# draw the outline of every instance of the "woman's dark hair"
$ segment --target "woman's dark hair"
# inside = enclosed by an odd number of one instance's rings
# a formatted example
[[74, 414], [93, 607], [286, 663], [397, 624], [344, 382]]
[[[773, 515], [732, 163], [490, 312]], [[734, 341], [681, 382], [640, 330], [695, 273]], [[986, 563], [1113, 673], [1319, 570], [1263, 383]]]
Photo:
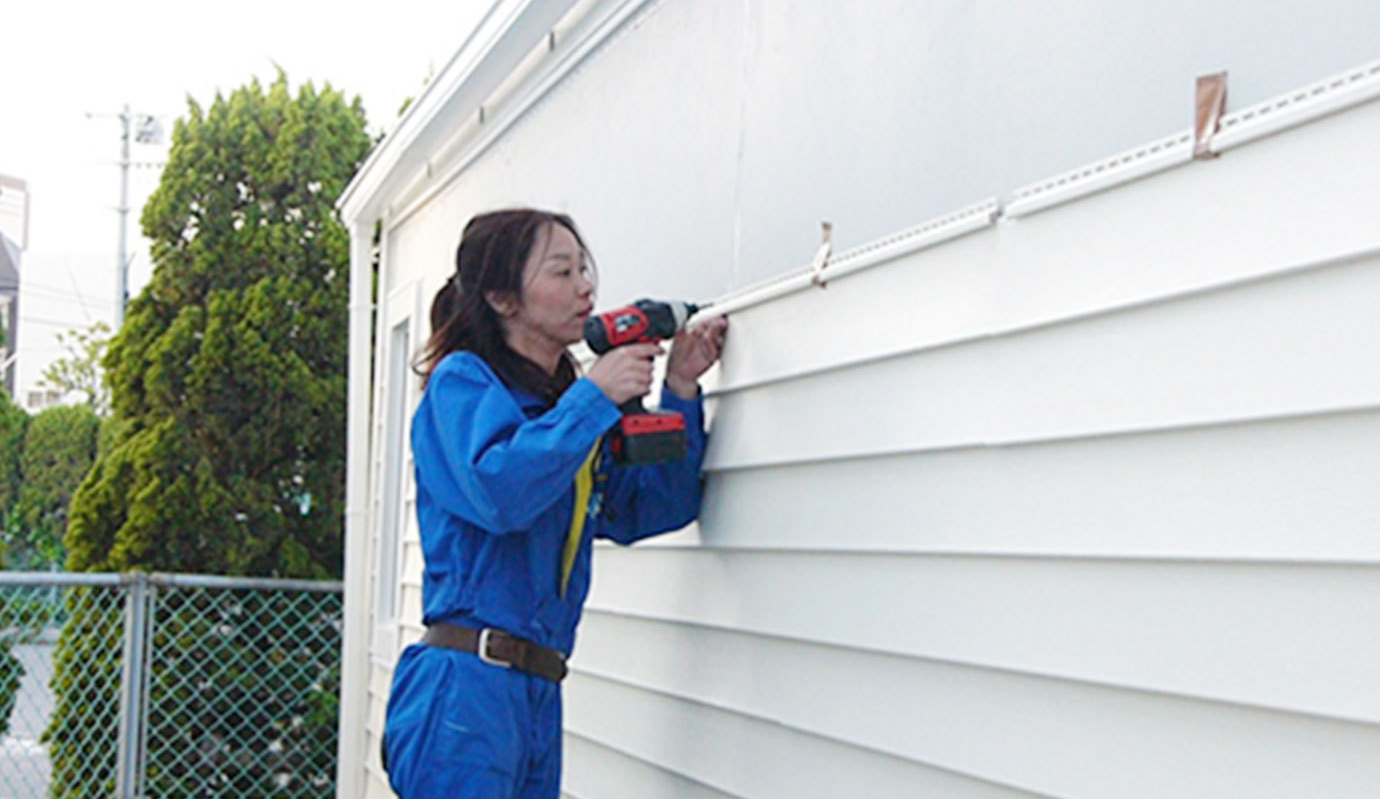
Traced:
[[435, 296], [430, 311], [432, 334], [412, 366], [425, 383], [441, 360], [453, 351], [468, 350], [483, 358], [504, 379], [552, 404], [576, 378], [576, 366], [569, 354], [563, 355], [554, 376], [507, 345], [499, 315], [484, 298], [489, 292], [508, 293], [521, 299], [525, 264], [542, 230], [557, 223], [569, 230], [592, 268], [592, 259], [570, 216], [533, 209], [510, 209], [487, 213], [472, 218], [465, 227], [456, 255], [456, 271]]

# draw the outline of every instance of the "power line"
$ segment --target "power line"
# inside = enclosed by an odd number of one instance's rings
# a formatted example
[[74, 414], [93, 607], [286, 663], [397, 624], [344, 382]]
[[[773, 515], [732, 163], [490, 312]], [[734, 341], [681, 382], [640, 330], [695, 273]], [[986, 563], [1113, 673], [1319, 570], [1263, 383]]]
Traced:
[[84, 325], [80, 323], [75, 324], [70, 321], [62, 321], [40, 317], [24, 316], [21, 315], [18, 321], [22, 322], [66, 328], [66, 329], [79, 330], [90, 327], [90, 325]]
[[26, 298], [48, 302], [57, 302], [81, 305], [84, 309], [88, 305], [94, 305], [107, 310], [113, 305], [110, 301], [97, 300], [74, 293], [58, 291], [44, 292], [35, 292], [27, 289], [20, 293], [21, 298]]
[[61, 288], [42, 285], [34, 285], [22, 284], [18, 285], [0, 282], [0, 291], [17, 289], [20, 293], [21, 298], [31, 293], [36, 293], [43, 296], [53, 297], [74, 298], [79, 302], [87, 303], [87, 302], [108, 307], [112, 305], [110, 301], [97, 299], [78, 292], [70, 291]]

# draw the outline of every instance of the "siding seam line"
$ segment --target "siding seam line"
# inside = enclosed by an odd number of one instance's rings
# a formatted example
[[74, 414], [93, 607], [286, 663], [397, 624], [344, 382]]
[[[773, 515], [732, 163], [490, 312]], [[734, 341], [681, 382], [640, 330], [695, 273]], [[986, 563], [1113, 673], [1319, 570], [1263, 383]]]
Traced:
[[606, 750], [635, 761], [655, 770], [666, 773], [690, 783], [736, 799], [747, 799], [740, 794], [728, 791], [688, 775], [680, 771], [652, 761], [623, 749], [611, 745], [586, 733], [579, 732], [563, 726], [563, 733], [572, 737], [577, 738], [593, 746]]
[[[637, 551], [643, 553], [662, 552], [681, 553], [694, 552], [723, 555], [749, 554], [754, 555], [789, 556], [910, 557], [991, 561], [1083, 562], [1140, 565], [1146, 564], [1321, 568], [1380, 568], [1380, 555], [1369, 558], [1259, 556], [1251, 557], [1233, 555], [1128, 553], [1118, 554], [1045, 551], [1041, 552], [880, 548], [872, 549], [822, 548], [794, 548], [783, 546], [729, 546], [710, 544], [658, 544], [641, 546]], [[612, 546], [601, 547], [617, 554], [625, 551]]]
[[[1380, 720], [1313, 711], [1138, 685], [1042, 672], [971, 661], [883, 650], [872, 647], [838, 643], [817, 639], [811, 639], [745, 627], [733, 628], [717, 624], [646, 615], [588, 605], [585, 612], [660, 624], [670, 624], [833, 649], [853, 651], [871, 655], [920, 661], [945, 666], [997, 673], [1042, 681], [1066, 684], [1209, 704], [1376, 729], [1380, 727]], [[570, 670], [582, 673], [591, 673], [573, 661]], [[658, 689], [648, 689], [671, 696], [676, 694]], [[712, 708], [712, 704], [688, 699]]]
[[1013, 448], [1073, 444], [1103, 439], [1170, 434], [1305, 420], [1335, 416], [1362, 415], [1380, 410], [1380, 402], [1366, 402], [1358, 404], [1281, 410], [1253, 415], [1196, 420], [1183, 420], [1143, 426], [1088, 430], [985, 441], [966, 441], [947, 444], [923, 444], [911, 447], [818, 455], [775, 460], [749, 460], [704, 466], [703, 472], [709, 475], [738, 471], [835, 463], [847, 461]]
[[[755, 715], [732, 707], [685, 696], [671, 691], [611, 676], [605, 673], [577, 667], [571, 669], [589, 679], [667, 698], [753, 722], [759, 722], [797, 734], [879, 756], [916, 765], [920, 767], [963, 779], [1011, 790], [1043, 799], [1055, 799], [1054, 795], [1040, 793], [1008, 783], [879, 748], [872, 745], [837, 737], [784, 722], [775, 718]], [[625, 750], [617, 749], [620, 753], [629, 754]], [[652, 763], [644, 758], [637, 757], [645, 762]]]
[[1372, 244], [1358, 249], [1332, 254], [1250, 275], [1194, 285], [1151, 296], [1128, 300], [1091, 309], [1001, 327], [986, 331], [907, 346], [874, 354], [854, 360], [818, 365], [791, 372], [720, 386], [704, 393], [706, 398], [718, 398], [779, 383], [790, 382], [824, 374], [921, 354], [1045, 331], [1049, 329], [1089, 322], [1122, 314], [1252, 287], [1256, 285], [1308, 275], [1314, 272], [1354, 265], [1380, 254], [1380, 244]]

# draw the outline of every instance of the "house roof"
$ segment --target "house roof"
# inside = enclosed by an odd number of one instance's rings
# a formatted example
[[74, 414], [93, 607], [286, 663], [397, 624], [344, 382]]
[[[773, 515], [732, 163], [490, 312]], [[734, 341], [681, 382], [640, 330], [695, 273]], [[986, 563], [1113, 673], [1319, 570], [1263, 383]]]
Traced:
[[435, 166], [429, 159], [465, 120], [469, 119], [574, 5], [576, 0], [497, 0], [455, 54], [370, 155], [336, 203], [347, 225], [381, 216], [389, 196], [431, 174]]

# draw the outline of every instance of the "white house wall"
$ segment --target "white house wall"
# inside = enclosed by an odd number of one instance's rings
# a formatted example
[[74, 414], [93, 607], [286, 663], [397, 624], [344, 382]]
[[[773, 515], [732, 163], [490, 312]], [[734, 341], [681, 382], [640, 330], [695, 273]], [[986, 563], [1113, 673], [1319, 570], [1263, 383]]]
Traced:
[[839, 2], [808, 0], [801, 2], [748, 2], [742, 80], [732, 101], [743, 108], [739, 276], [749, 282], [810, 260], [818, 220], [832, 220], [838, 245], [852, 247], [988, 196], [1003, 197], [1014, 188], [1191, 125], [1194, 76], [1229, 70], [1231, 108], [1243, 107], [1374, 58], [1380, 50], [1380, 5], [1344, 0], [1317, 5], [1290, 0], [1260, 3], [1235, 0], [1110, 3], [1079, 0], [1060, 2]]
[[[1370, 628], [1380, 609], [1380, 504], [1373, 491], [1380, 431], [1380, 384], [1373, 370], [1380, 304], [1380, 103], [1372, 103], [1236, 150], [1018, 220], [732, 314], [734, 340], [717, 389], [707, 500], [700, 526], [634, 550], [603, 547], [569, 691], [568, 732], [734, 796], [840, 796], [873, 778], [869, 792], [895, 796], [874, 761], [893, 757], [918, 795], [982, 795], [999, 787], [1044, 796], [1369, 796], [1380, 777], [1380, 692], [1373, 683], [1380, 661]], [[970, 780], [963, 787], [925, 788], [927, 777]], [[571, 796], [608, 796], [570, 781]]]
[[[633, 549], [598, 548], [595, 585], [567, 685], [567, 796], [589, 799], [623, 796], [1366, 796], [1380, 779], [1380, 694], [1374, 686], [1380, 655], [1366, 631], [1380, 612], [1380, 508], [1373, 491], [1380, 405], [1373, 351], [1380, 338], [1380, 102], [1051, 209], [1011, 219], [816, 287], [734, 311], [725, 363], [710, 382], [714, 430], [702, 523]], [[513, 203], [550, 206], [573, 213], [600, 262], [603, 306], [642, 295], [713, 299], [810, 262], [822, 218], [833, 221], [839, 251], [1187, 126], [1194, 75], [1228, 68], [1234, 109], [1374, 58], [1380, 49], [1380, 6], [1364, 2], [1064, 5], [885, 3], [650, 2], [418, 209], [401, 198], [388, 214], [381, 298], [417, 280], [424, 307], [451, 269], [461, 226], [475, 212]], [[375, 651], [368, 680], [368, 796], [388, 796], [375, 756], [395, 651]], [[414, 520], [404, 530], [399, 647], [420, 635], [420, 556]], [[591, 16], [622, 3], [584, 3]]]
[[[1230, 108], [1240, 108], [1373, 58], [1380, 49], [1380, 5], [1359, 0], [1319, 2], [1107, 3], [780, 3], [734, 0], [606, 0], [593, 7], [640, 6], [637, 12], [460, 174], [449, 191], [426, 206], [441, 231], [417, 260], [399, 261], [429, 274], [446, 267], [463, 221], [477, 211], [514, 203], [548, 205], [573, 212], [602, 267], [606, 303], [652, 292], [668, 296], [712, 297], [810, 262], [821, 220], [833, 221], [837, 249], [863, 244], [924, 220], [1186, 127], [1192, 122], [1194, 76], [1223, 69], [1230, 71]], [[500, 103], [485, 112], [490, 123], [503, 117]]]

